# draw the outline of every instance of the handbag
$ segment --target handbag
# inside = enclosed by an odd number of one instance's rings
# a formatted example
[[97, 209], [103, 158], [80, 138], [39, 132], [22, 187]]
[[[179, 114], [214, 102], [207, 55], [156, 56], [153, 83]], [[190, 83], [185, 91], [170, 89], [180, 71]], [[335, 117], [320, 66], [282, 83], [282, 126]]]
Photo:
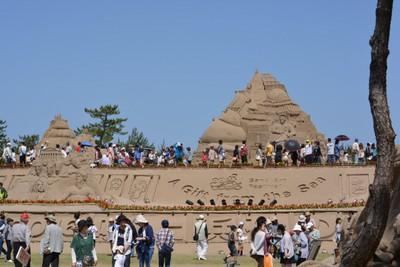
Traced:
[[199, 234], [201, 230], [201, 228], [204, 222], [202, 222], [197, 232], [196, 231], [193, 237], [193, 240], [196, 241], [200, 240], [199, 239]]
[[91, 256], [84, 256], [82, 263], [84, 267], [90, 267], [94, 266], [94, 258]]
[[264, 262], [263, 266], [266, 267], [271, 267], [273, 266], [273, 262], [271, 254], [267, 254], [269, 255], [265, 255], [264, 258]]
[[172, 252], [173, 250], [173, 248], [168, 244], [167, 244], [166, 240], [167, 242], [168, 235], [170, 231], [168, 230], [165, 238], [164, 241], [163, 245], [161, 246], [160, 253], [163, 254], [168, 254]]

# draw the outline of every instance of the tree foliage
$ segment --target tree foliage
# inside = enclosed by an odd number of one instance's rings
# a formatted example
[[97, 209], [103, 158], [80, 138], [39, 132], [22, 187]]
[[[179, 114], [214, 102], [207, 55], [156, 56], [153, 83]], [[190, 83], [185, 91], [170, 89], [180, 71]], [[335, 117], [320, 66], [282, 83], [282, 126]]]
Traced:
[[115, 134], [124, 135], [127, 133], [123, 131], [124, 126], [123, 124], [128, 118], [113, 117], [120, 114], [118, 105], [105, 105], [98, 108], [85, 108], [84, 111], [92, 118], [97, 120], [97, 122], [90, 123], [81, 127], [76, 129], [74, 133], [78, 133], [82, 131], [86, 128], [89, 132], [91, 134], [96, 138], [96, 142], [99, 146], [109, 142], [113, 140]]
[[14, 144], [15, 144], [18, 146], [19, 143], [24, 142], [27, 148], [29, 149], [34, 147], [38, 144], [39, 140], [39, 135], [35, 134], [30, 134], [32, 135], [21, 135], [17, 138], [19, 139], [13, 139]]
[[137, 128], [133, 128], [126, 142], [121, 142], [121, 145], [126, 146], [136, 146], [149, 147], [154, 148], [155, 146], [154, 144], [150, 142], [143, 132], [139, 131]]
[[4, 148], [9, 140], [6, 133], [7, 125], [6, 121], [4, 120], [0, 120], [0, 156], [2, 155], [3, 151]]

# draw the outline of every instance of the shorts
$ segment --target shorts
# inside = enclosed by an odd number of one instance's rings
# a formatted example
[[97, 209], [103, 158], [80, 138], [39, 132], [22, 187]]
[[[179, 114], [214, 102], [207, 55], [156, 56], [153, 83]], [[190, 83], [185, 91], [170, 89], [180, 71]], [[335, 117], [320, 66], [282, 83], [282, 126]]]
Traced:
[[236, 246], [233, 244], [228, 244], [228, 246], [230, 253], [231, 256], [237, 256], [238, 254], [238, 252]]
[[281, 253], [280, 262], [282, 264], [289, 264], [296, 263], [295, 258], [294, 256], [290, 258], [284, 258], [284, 255], [285, 254]]

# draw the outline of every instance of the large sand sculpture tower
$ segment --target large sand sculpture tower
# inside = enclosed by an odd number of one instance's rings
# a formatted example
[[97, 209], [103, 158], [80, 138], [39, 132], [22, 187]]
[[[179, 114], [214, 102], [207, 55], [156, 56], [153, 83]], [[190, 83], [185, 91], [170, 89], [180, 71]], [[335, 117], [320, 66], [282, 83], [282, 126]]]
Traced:
[[223, 140], [227, 150], [232, 150], [235, 144], [240, 144], [242, 140], [246, 140], [250, 147], [254, 148], [259, 144], [265, 144], [272, 141], [280, 142], [289, 139], [295, 139], [302, 143], [308, 139], [321, 141], [325, 139], [323, 134], [319, 133], [311, 120], [309, 115], [302, 111], [300, 107], [291, 100], [284, 85], [278, 82], [272, 75], [256, 72], [253, 78], [246, 88], [241, 91], [237, 91], [233, 100], [218, 119], [213, 119], [211, 124], [200, 138], [198, 150], [200, 151], [211, 145], [216, 145], [219, 140]]

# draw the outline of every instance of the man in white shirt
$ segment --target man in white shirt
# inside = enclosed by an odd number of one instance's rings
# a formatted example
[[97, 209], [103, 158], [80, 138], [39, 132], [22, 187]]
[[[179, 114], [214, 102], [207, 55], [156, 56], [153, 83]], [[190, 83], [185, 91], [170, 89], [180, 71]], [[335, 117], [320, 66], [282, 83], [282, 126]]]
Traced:
[[[28, 226], [29, 220], [29, 216], [27, 213], [23, 213], [20, 217], [20, 221], [14, 224], [12, 228], [12, 232], [13, 254], [15, 261], [14, 260], [15, 267], [23, 267], [23, 266], [16, 258], [18, 252], [21, 247], [27, 252], [30, 253], [31, 231], [29, 227]], [[29, 261], [27, 266], [25, 267], [30, 267], [30, 261]]]
[[331, 140], [331, 138], [328, 138], [327, 148], [328, 162], [329, 165], [333, 165], [335, 162], [335, 146]]
[[7, 143], [7, 144], [3, 151], [3, 155], [2, 156], [5, 161], [7, 164], [11, 164], [12, 162], [12, 154], [11, 143]]
[[360, 148], [359, 147], [358, 139], [356, 138], [354, 143], [352, 145], [352, 156], [353, 162], [354, 164], [358, 164], [358, 157]]
[[62, 230], [57, 224], [56, 219], [54, 215], [49, 215], [45, 217], [47, 225], [45, 231], [44, 236], [40, 244], [40, 254], [43, 255], [43, 260], [42, 267], [49, 267], [50, 265], [53, 267], [59, 267], [59, 257], [63, 250], [64, 243]]
[[197, 254], [198, 260], [206, 260], [207, 253], [208, 247], [208, 230], [204, 215], [199, 215], [195, 224], [194, 231], [195, 231], [194, 236], [197, 238], [194, 238], [197, 244]]
[[26, 164], [27, 147], [26, 146], [24, 142], [21, 142], [19, 147], [18, 149], [19, 159], [20, 165], [25, 166]]

